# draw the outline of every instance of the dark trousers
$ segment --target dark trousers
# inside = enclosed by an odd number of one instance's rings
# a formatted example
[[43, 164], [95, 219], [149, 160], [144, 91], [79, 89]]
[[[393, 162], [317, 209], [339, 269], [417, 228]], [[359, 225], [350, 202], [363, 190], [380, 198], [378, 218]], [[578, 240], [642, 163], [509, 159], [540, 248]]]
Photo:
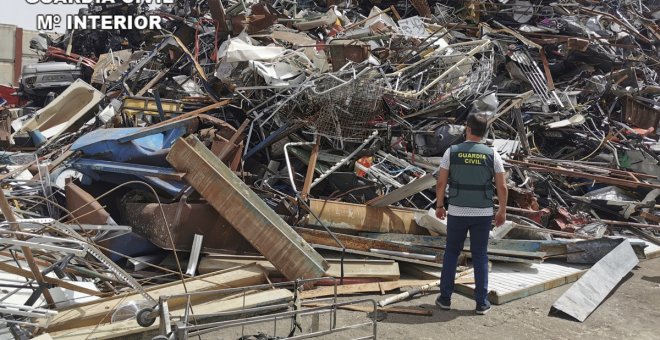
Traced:
[[474, 270], [475, 284], [475, 299], [477, 306], [486, 304], [488, 297], [488, 261], [487, 250], [490, 227], [492, 220], [492, 216], [465, 217], [448, 215], [447, 220], [447, 242], [443, 260], [440, 288], [441, 292], [441, 298], [446, 299], [450, 299], [453, 292], [458, 258], [464, 246], [464, 242], [469, 230], [470, 236], [470, 248]]

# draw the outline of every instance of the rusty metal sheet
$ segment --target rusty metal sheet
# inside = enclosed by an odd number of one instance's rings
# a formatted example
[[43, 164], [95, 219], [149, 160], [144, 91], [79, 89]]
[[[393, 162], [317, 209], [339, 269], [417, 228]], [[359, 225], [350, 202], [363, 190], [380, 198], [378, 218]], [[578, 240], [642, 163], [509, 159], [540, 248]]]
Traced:
[[428, 231], [416, 223], [414, 217], [416, 213], [426, 213], [426, 211], [413, 209], [386, 207], [374, 207], [363, 205], [333, 201], [329, 201], [314, 199], [310, 199], [310, 206], [312, 211], [320, 220], [320, 222], [310, 214], [308, 224], [315, 226], [321, 226], [321, 222], [327, 226], [335, 229], [368, 232], [397, 233], [408, 234], [429, 235]]
[[195, 234], [204, 235], [203, 250], [208, 252], [219, 251], [234, 253], [256, 253], [256, 251], [245, 238], [241, 235], [209, 205], [204, 203], [181, 203], [163, 204], [162, 206], [168, 223], [164, 223], [159, 205], [155, 203], [127, 203], [123, 205], [122, 222], [133, 227], [134, 232], [146, 238], [157, 246], [164, 249], [173, 249], [166, 229], [168, 224], [175, 246], [177, 250], [190, 251]]
[[[372, 249], [376, 249], [427, 255], [436, 256], [436, 262], [441, 263], [444, 253], [444, 251], [427, 247], [409, 245], [363, 237], [335, 233], [334, 235], [338, 238], [347, 249], [363, 251], [368, 252]], [[296, 231], [309, 243], [330, 246], [339, 246], [332, 237], [325, 231], [316, 230], [304, 228], [296, 228]], [[462, 263], [466, 257], [465, 253], [459, 256], [459, 263]]]
[[94, 197], [78, 186], [72, 183], [67, 183], [65, 186], [66, 204], [68, 210], [72, 212], [73, 217], [75, 217], [77, 223], [86, 224], [92, 224], [103, 225], [107, 224], [110, 218], [109, 214], [98, 201], [95, 200]]
[[331, 57], [332, 67], [335, 72], [339, 70], [350, 61], [358, 63], [368, 59], [370, 50], [368, 46], [360, 43], [361, 44], [346, 43], [348, 44], [333, 44], [329, 45], [329, 48]]
[[646, 129], [651, 128], [656, 128], [660, 122], [660, 111], [652, 107], [633, 99], [631, 96], [626, 96], [624, 100], [624, 105], [623, 109], [626, 123], [635, 127]]
[[309, 278], [321, 277], [329, 267], [328, 263], [281, 218], [207, 148], [194, 135], [176, 142], [166, 159], [179, 171], [186, 172], [185, 180], [193, 186], [216, 210], [224, 219], [238, 231], [288, 279]]

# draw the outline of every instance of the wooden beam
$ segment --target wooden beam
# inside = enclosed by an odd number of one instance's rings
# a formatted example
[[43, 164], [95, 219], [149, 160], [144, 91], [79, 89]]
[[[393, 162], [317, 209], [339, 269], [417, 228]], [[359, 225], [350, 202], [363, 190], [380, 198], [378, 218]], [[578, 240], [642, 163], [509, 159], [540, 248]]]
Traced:
[[[411, 287], [422, 286], [431, 283], [437, 282], [437, 280], [398, 280], [400, 281], [356, 284], [337, 286], [337, 295], [349, 295], [363, 293], [376, 293], [389, 292], [404, 287]], [[331, 286], [327, 287], [322, 287], [311, 290], [306, 290], [300, 293], [301, 298], [306, 299], [334, 296], [335, 292], [335, 286]], [[474, 280], [470, 278], [463, 277], [456, 280], [456, 283], [471, 282]]]
[[[79, 304], [59, 310], [58, 315], [54, 317], [47, 330], [51, 332], [94, 325], [109, 322], [113, 312], [124, 302], [144, 300], [139, 293], [129, 293], [118, 296], [94, 301], [89, 303]], [[262, 270], [254, 265], [232, 270], [186, 279], [186, 288], [189, 293], [218, 289], [240, 287], [265, 283], [265, 277]], [[177, 281], [173, 283], [154, 287], [147, 290], [148, 294], [157, 300], [161, 297], [185, 293], [182, 283]], [[185, 304], [185, 298], [169, 300], [169, 306], [174, 309]], [[204, 295], [201, 299], [208, 299]], [[197, 299], [193, 298], [193, 302]]]
[[308, 166], [303, 186], [301, 194], [302, 199], [306, 201], [308, 198], [315, 171], [316, 166], [319, 152], [320, 141], [320, 137], [318, 135], [316, 138], [316, 142], [312, 149], [308, 164]]
[[[389, 260], [373, 260], [351, 259], [344, 259], [344, 278], [375, 278], [388, 281], [394, 281], [400, 279], [400, 270], [397, 262]], [[200, 273], [204, 274], [228, 268], [251, 263], [255, 263], [262, 267], [269, 275], [281, 276], [281, 273], [268, 261], [264, 257], [255, 256], [251, 257], [223, 256], [217, 257], [207, 256], [201, 259], [198, 269]], [[329, 263], [329, 268], [323, 276], [334, 277], [340, 278], [341, 274], [341, 261], [325, 259]]]
[[164, 70], [160, 70], [144, 87], [135, 94], [135, 96], [140, 97], [142, 96], [158, 82], [169, 72], [169, 68]]
[[310, 207], [312, 211], [321, 220], [318, 220], [310, 214], [307, 224], [320, 227], [323, 225], [339, 230], [347, 230], [363, 232], [400, 233], [408, 234], [429, 235], [428, 231], [415, 223], [415, 213], [426, 213], [425, 210], [389, 207], [372, 207], [364, 205], [324, 200], [310, 199]]
[[[293, 295], [288, 289], [274, 289], [276, 290], [262, 291], [249, 295], [235, 297], [218, 299], [218, 296], [210, 295], [206, 296], [207, 303], [193, 305], [193, 312], [190, 317], [196, 320], [204, 320], [199, 316], [231, 311], [238, 311], [244, 308], [252, 308], [286, 303], [293, 300]], [[60, 340], [86, 340], [91, 338], [96, 339], [113, 339], [125, 337], [136, 334], [155, 331], [159, 329], [160, 318], [156, 318], [155, 323], [151, 326], [147, 327], [143, 327], [137, 324], [135, 317], [127, 320], [114, 323], [106, 323], [67, 330], [58, 331], [50, 333], [53, 338]], [[170, 315], [175, 316], [181, 316], [185, 313], [183, 308], [170, 309]]]
[[328, 268], [328, 263], [277, 214], [200, 141], [192, 135], [185, 139], [178, 139], [166, 158], [177, 170], [187, 173], [184, 179], [196, 189], [216, 210], [220, 215], [240, 233], [289, 280], [321, 277]]

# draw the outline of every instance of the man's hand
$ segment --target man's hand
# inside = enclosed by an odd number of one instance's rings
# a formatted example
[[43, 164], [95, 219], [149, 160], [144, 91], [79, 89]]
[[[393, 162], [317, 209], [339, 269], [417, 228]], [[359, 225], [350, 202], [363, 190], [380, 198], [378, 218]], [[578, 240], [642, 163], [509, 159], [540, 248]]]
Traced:
[[504, 209], [499, 209], [495, 217], [495, 225], [498, 227], [502, 225], [506, 220], [506, 210]]
[[436, 208], [435, 213], [437, 218], [442, 220], [446, 218], [446, 210], [443, 205], [442, 207]]

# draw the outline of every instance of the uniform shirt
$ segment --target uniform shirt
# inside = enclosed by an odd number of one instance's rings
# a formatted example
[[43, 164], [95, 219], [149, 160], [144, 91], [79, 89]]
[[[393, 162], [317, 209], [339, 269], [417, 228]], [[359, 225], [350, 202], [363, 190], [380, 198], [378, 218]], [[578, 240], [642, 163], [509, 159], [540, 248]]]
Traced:
[[[493, 208], [483, 208], [465, 207], [457, 206], [449, 204], [447, 212], [448, 215], [457, 216], [491, 216], [495, 213]], [[494, 173], [503, 173], [505, 172], [502, 160], [500, 156], [497, 152], [493, 152], [494, 168]], [[450, 147], [444, 154], [440, 162], [440, 168], [447, 170], [449, 170], [450, 166]], [[475, 142], [467, 141], [467, 143], [477, 143]]]

